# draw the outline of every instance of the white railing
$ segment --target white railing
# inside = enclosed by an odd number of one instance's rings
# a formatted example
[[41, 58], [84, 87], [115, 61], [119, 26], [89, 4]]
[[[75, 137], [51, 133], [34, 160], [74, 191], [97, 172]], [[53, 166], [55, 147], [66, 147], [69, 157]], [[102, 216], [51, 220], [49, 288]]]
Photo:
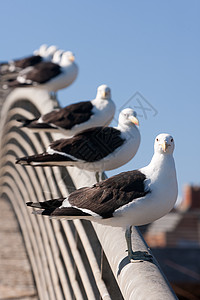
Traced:
[[[49, 111], [58, 106], [57, 102], [51, 99], [46, 91], [28, 88], [13, 90], [5, 99], [1, 113], [0, 154], [0, 174], [1, 196], [7, 199], [11, 202], [19, 223], [30, 262], [38, 294], [39, 299], [43, 300], [78, 299], [101, 299], [105, 300], [112, 299], [116, 300], [125, 299], [177, 299], [163, 275], [155, 259], [152, 263], [146, 261], [142, 263], [128, 263], [124, 233], [120, 228], [112, 228], [84, 221], [65, 221], [51, 220], [47, 217], [40, 216], [31, 214], [31, 209], [26, 207], [26, 202], [32, 201], [37, 202], [68, 195], [72, 191], [80, 186], [92, 185], [95, 181], [95, 174], [74, 168], [54, 167], [34, 168], [15, 165], [15, 159], [25, 155], [29, 155], [43, 151], [49, 144], [52, 139], [58, 138], [59, 134], [50, 135], [46, 133], [36, 134], [20, 129], [16, 118], [33, 118]], [[133, 229], [133, 251], [147, 251], [147, 246], [137, 230]]]

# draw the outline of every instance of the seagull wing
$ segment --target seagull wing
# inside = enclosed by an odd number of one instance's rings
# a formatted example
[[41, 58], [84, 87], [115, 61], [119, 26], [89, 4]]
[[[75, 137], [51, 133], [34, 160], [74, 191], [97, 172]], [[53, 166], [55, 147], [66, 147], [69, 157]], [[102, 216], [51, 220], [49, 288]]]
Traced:
[[[27, 73], [25, 75], [25, 79], [24, 77], [25, 83], [31, 84], [31, 82], [34, 83], [39, 84], [43, 84], [49, 81], [58, 75], [61, 74], [61, 67], [58, 65], [51, 62], [42, 62], [38, 64]], [[21, 80], [20, 81], [21, 83]]]
[[80, 161], [87, 163], [96, 162], [108, 156], [113, 153], [116, 149], [122, 145], [126, 141], [120, 136], [121, 132], [115, 128], [109, 127], [95, 127], [83, 131], [79, 133], [73, 137], [68, 139], [60, 139], [52, 142], [49, 147], [47, 151], [43, 153], [21, 158], [17, 159], [16, 164], [32, 164], [36, 166], [43, 165], [43, 166], [54, 165], [61, 164], [67, 162], [72, 162], [71, 166], [76, 162]]
[[45, 210], [41, 213], [45, 215], [56, 216], [78, 216], [82, 215], [89, 216], [94, 214], [103, 218], [111, 218], [116, 210], [132, 202], [136, 199], [143, 197], [151, 191], [145, 190], [145, 186], [144, 182], [147, 177], [138, 170], [133, 171], [125, 172], [109, 178], [105, 180], [90, 187], [81, 188], [74, 192], [70, 194], [67, 199], [68, 203], [69, 203], [67, 207], [65, 205], [61, 206], [62, 201], [58, 201], [58, 199], [48, 201], [41, 205], [33, 203], [34, 204], [28, 203], [27, 205], [34, 207], [41, 208]]
[[38, 55], [35, 55], [31, 56], [24, 58], [16, 60], [14, 62], [15, 67], [23, 69], [29, 67], [29, 66], [33, 66], [41, 62], [42, 61], [42, 57]]
[[45, 123], [50, 123], [55, 125], [55, 126], [70, 130], [75, 125], [83, 123], [89, 120], [89, 119], [93, 113], [92, 112], [93, 104], [89, 101], [83, 101], [85, 102], [81, 102], [73, 104], [72, 104], [64, 108], [60, 109], [56, 111], [53, 111], [42, 116], [42, 121]]
[[98, 161], [102, 159], [112, 153], [126, 141], [121, 137], [121, 132], [117, 129], [110, 127], [94, 127], [83, 131], [77, 134], [73, 137], [69, 139], [62, 139], [55, 141], [50, 144], [50, 148], [56, 152], [54, 153], [59, 153], [59, 152], [67, 154], [74, 158], [74, 160], [81, 160], [87, 162], [93, 162]]

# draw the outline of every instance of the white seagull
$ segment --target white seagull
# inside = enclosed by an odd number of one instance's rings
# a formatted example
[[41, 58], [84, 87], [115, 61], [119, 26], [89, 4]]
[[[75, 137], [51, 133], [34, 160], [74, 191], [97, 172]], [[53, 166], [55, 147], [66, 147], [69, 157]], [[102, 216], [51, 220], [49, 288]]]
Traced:
[[65, 51], [61, 49], [58, 49], [54, 54], [52, 60], [53, 63], [59, 64], [61, 61], [62, 55]]
[[55, 92], [68, 86], [73, 83], [76, 78], [78, 74], [78, 67], [74, 61], [75, 57], [71, 51], [67, 51], [62, 54], [61, 62], [58, 64], [48, 61], [43, 61], [33, 66], [28, 67], [22, 70], [18, 75], [16, 79], [7, 83], [3, 85], [3, 88], [6, 89], [9, 87], [15, 87], [13, 88], [22, 87], [36, 87], [47, 90], [49, 92]]
[[174, 146], [174, 141], [172, 136], [168, 134], [160, 134], [155, 138], [154, 149], [154, 154], [150, 164], [143, 168], [136, 170], [122, 173], [107, 179], [90, 187], [84, 187], [73, 192], [66, 198], [55, 199], [38, 203], [28, 202], [27, 205], [33, 207], [42, 209], [35, 213], [57, 218], [69, 220], [74, 219], [84, 219], [115, 227], [121, 227], [127, 230], [125, 234], [127, 243], [129, 261], [138, 259], [137, 255], [132, 251], [131, 236], [131, 227], [134, 226], [144, 225], [160, 218], [169, 212], [173, 208], [176, 201], [178, 192], [175, 165], [173, 156]]
[[50, 132], [61, 132], [68, 137], [71, 137], [81, 131], [95, 126], [104, 126], [109, 125], [113, 118], [115, 113], [115, 105], [111, 98], [111, 91], [109, 87], [105, 84], [98, 87], [97, 92], [96, 98], [90, 101], [79, 102], [65, 107], [60, 109], [54, 110], [42, 116], [38, 119], [28, 120], [30, 119], [22, 119], [17, 121], [23, 123], [22, 127], [28, 128], [35, 132], [47, 131]]
[[130, 108], [122, 110], [119, 116], [119, 122], [117, 127], [103, 127], [105, 126], [95, 127], [82, 131], [71, 138], [58, 140], [52, 142], [46, 152], [18, 159], [15, 163], [36, 166], [76, 166], [78, 168], [100, 173], [104, 171], [115, 169], [123, 165], [132, 159], [136, 154], [140, 144], [140, 133], [137, 127], [139, 123], [136, 117], [136, 112]]
[[50, 61], [53, 57], [57, 50], [57, 47], [53, 45], [49, 47], [48, 48], [46, 44], [40, 46], [39, 50], [35, 50], [33, 55], [23, 58], [15, 60], [11, 60], [11, 61], [0, 64], [0, 74], [10, 73], [15, 72], [19, 72], [22, 70], [23, 70], [28, 67], [34, 66], [37, 64], [42, 62], [43, 61]]

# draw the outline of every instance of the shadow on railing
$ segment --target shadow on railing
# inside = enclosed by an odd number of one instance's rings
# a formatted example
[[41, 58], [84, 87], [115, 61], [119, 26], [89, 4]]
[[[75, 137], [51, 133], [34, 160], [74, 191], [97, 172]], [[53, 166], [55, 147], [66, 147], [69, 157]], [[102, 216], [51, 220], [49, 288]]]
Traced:
[[[80, 186], [92, 185], [95, 181], [95, 174], [73, 168], [55, 167], [34, 168], [15, 165], [15, 158], [44, 151], [51, 140], [59, 137], [58, 134], [51, 135], [46, 133], [36, 134], [19, 128], [16, 119], [21, 118], [31, 118], [47, 112], [58, 106], [57, 102], [49, 98], [49, 94], [45, 90], [20, 88], [12, 91], [6, 98], [1, 112], [0, 159], [0, 174], [1, 196], [10, 201], [16, 214], [21, 229], [31, 266], [39, 298], [43, 300], [78, 299], [101, 299], [105, 300], [112, 299], [177, 299], [154, 259], [152, 263], [146, 261], [142, 263], [129, 263], [126, 251], [126, 245], [123, 231], [118, 228], [112, 228], [91, 223], [87, 221], [66, 221], [50, 220], [46, 217], [31, 214], [25, 203], [30, 201], [37, 202], [68, 195], [72, 191]], [[147, 247], [138, 231], [133, 229], [133, 251], [146, 251]]]

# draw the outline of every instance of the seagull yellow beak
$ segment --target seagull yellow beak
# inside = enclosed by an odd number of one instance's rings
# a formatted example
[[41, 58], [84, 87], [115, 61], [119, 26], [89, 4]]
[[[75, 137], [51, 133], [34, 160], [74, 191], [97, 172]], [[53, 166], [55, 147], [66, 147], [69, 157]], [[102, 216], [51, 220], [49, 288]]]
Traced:
[[109, 92], [107, 91], [103, 91], [102, 94], [102, 98], [107, 98], [109, 94]]
[[75, 61], [75, 57], [73, 55], [69, 57], [69, 59], [72, 63], [73, 62]]
[[166, 141], [164, 141], [161, 145], [162, 148], [165, 153], [168, 147], [168, 145]]
[[137, 118], [133, 116], [130, 116], [129, 119], [132, 123], [138, 126], [139, 126], [139, 122]]
[[102, 98], [106, 98], [106, 91], [103, 91], [102, 94]]

